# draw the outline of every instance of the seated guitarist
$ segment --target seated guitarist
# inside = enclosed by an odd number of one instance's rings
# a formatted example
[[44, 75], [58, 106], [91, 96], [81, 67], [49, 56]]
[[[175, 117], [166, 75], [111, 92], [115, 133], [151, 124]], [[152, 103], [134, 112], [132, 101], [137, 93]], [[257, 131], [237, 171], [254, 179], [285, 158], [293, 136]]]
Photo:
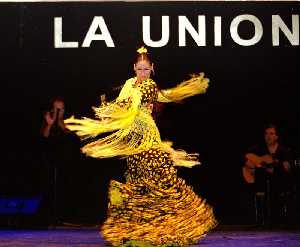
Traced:
[[245, 164], [243, 168], [243, 175], [246, 182], [253, 185], [254, 192], [268, 193], [267, 195], [270, 199], [271, 208], [268, 210], [278, 213], [280, 199], [279, 196], [287, 192], [289, 183], [290, 163], [290, 153], [289, 149], [279, 143], [279, 137], [277, 129], [275, 125], [268, 125], [264, 130], [264, 143], [261, 145], [257, 145], [249, 149], [245, 155]]

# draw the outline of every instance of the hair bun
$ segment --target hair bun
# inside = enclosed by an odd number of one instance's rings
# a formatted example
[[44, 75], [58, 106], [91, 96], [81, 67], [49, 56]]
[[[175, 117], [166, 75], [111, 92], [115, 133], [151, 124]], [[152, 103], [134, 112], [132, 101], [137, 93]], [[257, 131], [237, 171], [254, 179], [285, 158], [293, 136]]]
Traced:
[[141, 47], [136, 51], [140, 54], [146, 54], [147, 53], [147, 49], [143, 46]]

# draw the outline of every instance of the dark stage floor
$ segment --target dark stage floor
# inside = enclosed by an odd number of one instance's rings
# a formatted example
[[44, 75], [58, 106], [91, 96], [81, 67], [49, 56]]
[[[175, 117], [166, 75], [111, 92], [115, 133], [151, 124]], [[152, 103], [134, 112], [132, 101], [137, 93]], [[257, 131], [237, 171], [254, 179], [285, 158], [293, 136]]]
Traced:
[[[3, 247], [71, 247], [100, 247], [105, 245], [98, 232], [96, 228], [81, 228], [77, 229], [67, 228], [61, 229], [58, 228], [50, 230], [0, 230], [0, 246]], [[300, 230], [268, 230], [248, 229], [246, 230], [238, 227], [232, 228], [227, 228], [221, 227], [207, 235], [197, 246], [214, 247], [276, 247], [300, 247]]]

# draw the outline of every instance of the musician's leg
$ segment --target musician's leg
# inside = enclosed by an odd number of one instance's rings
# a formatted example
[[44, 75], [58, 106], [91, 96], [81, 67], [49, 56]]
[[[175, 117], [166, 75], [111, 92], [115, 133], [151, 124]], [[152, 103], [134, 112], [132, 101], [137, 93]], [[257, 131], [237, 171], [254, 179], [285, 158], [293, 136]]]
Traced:
[[258, 168], [255, 171], [255, 184], [254, 188], [255, 192], [255, 210], [256, 220], [256, 224], [261, 225], [265, 225], [266, 221], [266, 179], [264, 169]]

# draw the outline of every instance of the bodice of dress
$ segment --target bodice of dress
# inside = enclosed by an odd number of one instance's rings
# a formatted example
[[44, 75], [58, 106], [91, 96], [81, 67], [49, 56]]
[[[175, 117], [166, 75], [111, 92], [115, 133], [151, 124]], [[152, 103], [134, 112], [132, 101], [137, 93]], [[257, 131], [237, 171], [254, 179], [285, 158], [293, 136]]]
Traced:
[[141, 93], [141, 105], [147, 105], [153, 103], [157, 101], [158, 93], [158, 89], [155, 82], [153, 80], [149, 79], [144, 81], [143, 82], [138, 84], [135, 86]]
[[155, 82], [153, 80], [149, 79], [146, 80], [140, 83], [136, 83], [136, 78], [132, 78], [130, 82], [130, 90], [126, 90], [130, 92], [125, 98], [124, 96], [120, 98], [119, 98], [117, 102], [120, 107], [128, 109], [132, 103], [132, 96], [138, 94], [140, 95], [140, 109], [145, 112], [151, 113], [151, 111], [149, 105], [156, 102], [158, 97], [158, 89]]
[[132, 124], [134, 131], [133, 135], [140, 135], [141, 143], [145, 143], [147, 147], [146, 149], [159, 146], [161, 142], [159, 131], [153, 119], [151, 114], [152, 110], [148, 105], [157, 102], [158, 93], [158, 89], [155, 82], [149, 79], [137, 84], [134, 82], [132, 86], [134, 94], [136, 89], [140, 94], [140, 102], [138, 114], [136, 115], [135, 119]]

